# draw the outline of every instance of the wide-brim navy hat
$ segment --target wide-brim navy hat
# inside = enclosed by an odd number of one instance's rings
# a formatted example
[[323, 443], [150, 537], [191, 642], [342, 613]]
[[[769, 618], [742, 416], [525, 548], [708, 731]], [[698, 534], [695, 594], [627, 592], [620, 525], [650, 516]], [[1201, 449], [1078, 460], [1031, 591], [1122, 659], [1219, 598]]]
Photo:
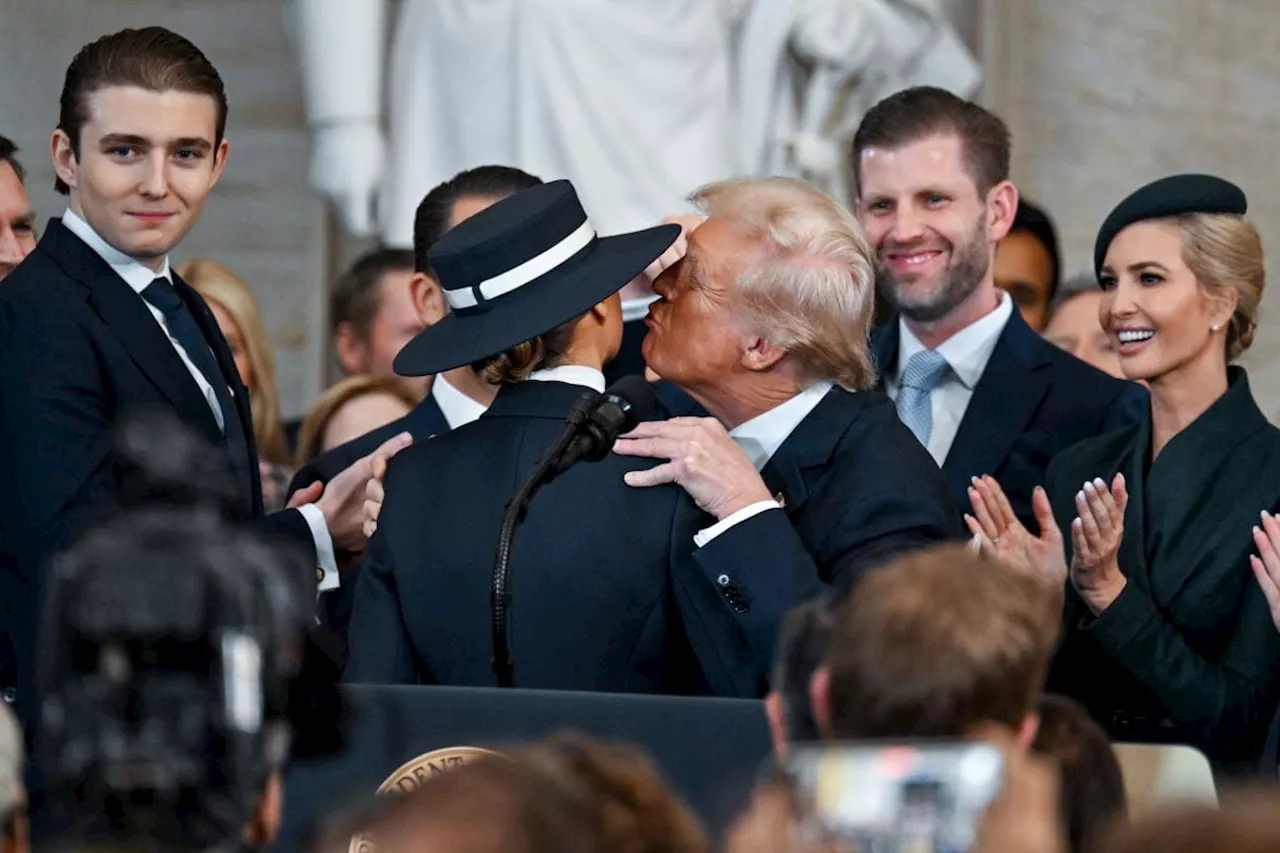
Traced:
[[1117, 235], [1128, 226], [1138, 222], [1196, 213], [1244, 215], [1247, 211], [1247, 200], [1243, 191], [1233, 183], [1211, 175], [1191, 173], [1168, 176], [1150, 183], [1133, 192], [1117, 205], [1102, 223], [1095, 243], [1094, 258], [1095, 274], [1100, 276], [1108, 248]]
[[427, 256], [452, 311], [440, 321], [421, 332], [400, 351], [394, 362], [394, 371], [403, 376], [431, 375], [490, 357], [545, 333], [582, 314], [621, 289], [669, 247], [681, 233], [678, 225], [669, 224], [617, 236], [598, 237], [570, 183], [564, 179], [525, 189], [498, 202], [458, 224], [429, 249]]

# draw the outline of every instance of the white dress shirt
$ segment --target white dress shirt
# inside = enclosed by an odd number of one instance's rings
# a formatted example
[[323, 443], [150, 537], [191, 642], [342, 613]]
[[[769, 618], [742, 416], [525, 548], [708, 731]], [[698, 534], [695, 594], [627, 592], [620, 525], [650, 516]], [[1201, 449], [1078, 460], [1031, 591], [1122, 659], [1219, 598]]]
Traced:
[[[135, 291], [163, 331], [210, 406], [219, 428], [225, 433], [224, 414], [211, 384], [195, 365], [169, 328], [167, 321], [160, 310], [142, 298], [141, 293], [158, 277], [163, 277], [172, 282], [172, 274], [166, 257], [159, 272], [154, 271], [110, 245], [81, 217], [68, 208], [62, 218], [63, 225], [91, 248]], [[321, 591], [339, 587], [339, 576], [333, 544], [322, 512], [312, 503], [298, 508], [309, 526], [315, 546], [319, 565], [324, 573], [318, 587]], [[229, 412], [226, 416], [239, 416]]]
[[[927, 448], [939, 467], [943, 465], [956, 436], [976, 386], [1013, 311], [1012, 299], [1002, 291], [997, 291], [999, 303], [995, 310], [953, 335], [936, 348], [951, 368], [931, 393], [932, 425]], [[885, 380], [885, 392], [896, 401], [901, 371], [911, 357], [926, 348], [899, 317], [899, 348], [895, 370]]]
[[529, 381], [554, 381], [587, 387], [602, 394], [606, 387], [605, 377], [600, 370], [581, 365], [563, 365], [556, 367], [543, 369], [534, 372], [529, 376]]
[[[789, 400], [732, 429], [729, 434], [745, 452], [757, 471], [761, 471], [785, 441], [822, 400], [834, 385], [829, 381], [820, 381]], [[728, 529], [761, 513], [782, 506], [775, 499], [750, 504], [696, 534], [693, 540], [700, 549]]]
[[430, 394], [439, 407], [450, 429], [454, 429], [477, 420], [486, 410], [486, 406], [474, 400], [449, 383], [443, 374], [437, 374], [433, 380]]

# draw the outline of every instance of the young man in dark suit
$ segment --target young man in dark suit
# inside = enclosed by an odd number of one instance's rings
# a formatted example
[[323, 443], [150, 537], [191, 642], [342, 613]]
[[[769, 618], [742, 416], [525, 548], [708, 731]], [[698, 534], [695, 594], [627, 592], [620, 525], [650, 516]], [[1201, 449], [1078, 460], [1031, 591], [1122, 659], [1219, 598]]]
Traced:
[[[81, 49], [67, 70], [52, 147], [58, 189], [70, 197], [66, 214], [50, 223], [38, 246], [0, 287], [0, 468], [7, 480], [0, 502], [0, 591], [6, 607], [6, 630], [18, 668], [19, 707], [28, 717], [34, 709], [32, 672], [42, 575], [50, 558], [116, 505], [127, 484], [112, 453], [111, 428], [121, 413], [148, 408], [168, 409], [222, 450], [242, 489], [240, 516], [261, 530], [297, 543], [313, 556], [321, 586], [337, 581], [336, 556], [364, 549], [359, 512], [372, 459], [364, 459], [322, 488], [318, 483], [295, 496], [290, 509], [264, 517], [248, 396], [215, 320], [203, 300], [170, 270], [169, 255], [196, 221], [227, 160], [226, 98], [219, 74], [195, 45], [174, 33], [155, 27], [109, 35]], [[388, 453], [409, 442], [401, 436], [384, 448]]]
[[691, 639], [704, 648], [715, 648], [723, 666], [707, 669], [715, 693], [762, 697], [782, 615], [793, 605], [843, 585], [892, 556], [930, 543], [963, 537], [958, 514], [936, 465], [900, 422], [889, 399], [869, 389], [875, 377], [867, 350], [874, 282], [873, 255], [855, 218], [825, 194], [796, 180], [733, 180], [701, 189], [693, 198], [710, 216], [689, 235], [688, 253], [654, 282], [661, 299], [651, 306], [643, 352], [647, 365], [693, 398], [711, 417], [646, 422], [615, 444], [615, 453], [664, 460], [652, 468], [627, 474], [627, 483], [638, 488], [676, 482], [687, 493], [676, 543], [685, 566], [673, 576], [685, 605], [698, 617], [684, 620]]
[[956, 503], [967, 511], [971, 477], [989, 474], [1001, 482], [1018, 517], [1034, 526], [1030, 504], [1033, 488], [1042, 484], [1049, 461], [1059, 451], [1083, 439], [1141, 420], [1146, 410], [1146, 391], [1136, 384], [1115, 379], [1047, 343], [1025, 323], [1009, 296], [995, 287], [993, 262], [996, 246], [1012, 227], [1019, 201], [1017, 188], [1009, 181], [1010, 135], [1002, 120], [982, 108], [937, 88], [921, 87], [897, 93], [874, 106], [864, 118], [852, 142], [858, 215], [877, 254], [877, 283], [881, 295], [897, 313], [873, 331], [872, 342], [879, 372], [877, 384], [895, 400], [901, 417], [941, 467]]

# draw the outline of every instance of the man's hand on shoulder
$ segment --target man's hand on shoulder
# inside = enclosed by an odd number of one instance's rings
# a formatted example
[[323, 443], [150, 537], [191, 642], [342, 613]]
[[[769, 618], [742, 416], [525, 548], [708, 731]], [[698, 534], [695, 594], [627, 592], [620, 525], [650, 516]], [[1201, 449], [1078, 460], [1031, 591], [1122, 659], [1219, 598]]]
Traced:
[[323, 512], [336, 552], [358, 552], [363, 551], [366, 539], [364, 529], [366, 492], [369, 481], [375, 478], [375, 460], [382, 459], [381, 469], [385, 471], [385, 461], [413, 443], [412, 436], [407, 432], [403, 432], [385, 442], [374, 452], [358, 460], [332, 478], [315, 504]]
[[749, 506], [773, 499], [768, 488], [744, 451], [716, 419], [683, 417], [664, 421], [643, 422], [615, 443], [614, 452], [623, 455], [670, 460], [647, 470], [630, 472], [625, 475], [626, 484], [636, 487], [646, 487], [675, 482], [686, 490], [700, 508], [721, 520]]

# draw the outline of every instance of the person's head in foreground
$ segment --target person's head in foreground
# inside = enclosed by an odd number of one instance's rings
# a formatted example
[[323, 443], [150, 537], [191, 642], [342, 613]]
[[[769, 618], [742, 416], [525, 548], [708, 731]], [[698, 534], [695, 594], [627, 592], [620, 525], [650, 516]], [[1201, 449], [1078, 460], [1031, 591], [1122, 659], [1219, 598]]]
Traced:
[[1093, 259], [1103, 295], [1099, 309], [1101, 324], [1116, 347], [1125, 377], [1148, 382], [1155, 393], [1164, 386], [1224, 382], [1226, 367], [1252, 345], [1265, 282], [1264, 254], [1259, 233], [1244, 217], [1248, 203], [1241, 188], [1214, 176], [1187, 174], [1162, 178], [1135, 191], [1117, 206], [1100, 227]]
[[1098, 847], [1099, 853], [1271, 853], [1280, 849], [1280, 794], [1274, 788], [1256, 788], [1224, 792], [1217, 807], [1204, 804], [1174, 803], [1148, 812], [1128, 825], [1121, 826]]
[[834, 615], [827, 651], [810, 687], [814, 718], [823, 737], [830, 740], [874, 738], [951, 738], [964, 736], [980, 725], [995, 725], [1008, 731], [1022, 747], [1029, 747], [1037, 734], [1037, 707], [1060, 622], [1061, 599], [1038, 580], [1009, 571], [973, 553], [968, 546], [951, 544], [912, 552], [862, 576]]
[[1071, 853], [1093, 852], [1104, 832], [1127, 815], [1126, 793], [1121, 768], [1104, 730], [1091, 719], [1083, 706], [1068, 698], [1046, 693], [1038, 704], [1039, 728], [1031, 749], [1056, 761], [1061, 775], [1061, 794], [1063, 817]]
[[318, 849], [325, 851], [346, 851], [354, 835], [380, 853], [415, 853], [447, 849], [451, 853], [706, 853], [708, 840], [696, 818], [667, 786], [649, 760], [630, 747], [577, 736], [558, 736], [548, 741], [479, 758], [447, 773], [434, 776], [410, 793], [390, 795], [367, 815], [334, 826]]
[[701, 187], [691, 199], [707, 219], [690, 234], [686, 256], [659, 275], [653, 286], [661, 298], [650, 307], [643, 349], [645, 363], [658, 375], [683, 389], [730, 428], [772, 408], [818, 382], [827, 381], [852, 390], [870, 388], [875, 379], [866, 343], [873, 312], [874, 276], [871, 251], [856, 219], [829, 196], [803, 182], [782, 178], [742, 178]]

